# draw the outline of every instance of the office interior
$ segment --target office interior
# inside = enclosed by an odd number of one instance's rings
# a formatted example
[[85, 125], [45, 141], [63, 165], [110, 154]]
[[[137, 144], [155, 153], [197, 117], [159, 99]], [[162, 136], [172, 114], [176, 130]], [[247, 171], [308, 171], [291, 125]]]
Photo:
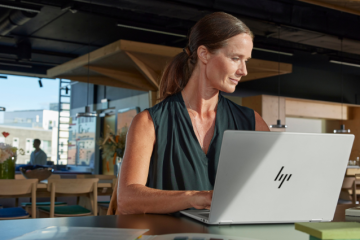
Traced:
[[[157, 0], [36, 0], [18, 1], [4, 0], [0, 4], [0, 90], [5, 93], [10, 85], [24, 92], [28, 91], [28, 102], [32, 101], [31, 93], [40, 89], [47, 92], [46, 85], [52, 83], [53, 99], [42, 99], [46, 103], [43, 108], [15, 107], [17, 92], [12, 92], [10, 97], [2, 98], [0, 92], [0, 133], [10, 133], [0, 135], [0, 141], [18, 148], [15, 176], [17, 180], [26, 179], [26, 174], [19, 170], [30, 163], [34, 139], [41, 139], [40, 147], [47, 155], [46, 167], [51, 168], [51, 176], [55, 179], [99, 179], [96, 195], [60, 195], [53, 199], [50, 195], [50, 186], [39, 182], [36, 200], [29, 196], [0, 195], [0, 209], [22, 207], [29, 215], [22, 234], [54, 225], [63, 226], [54, 214], [43, 214], [33, 202], [43, 202], [50, 209], [53, 200], [60, 205], [81, 206], [90, 211], [66, 216], [68, 227], [150, 228], [150, 235], [171, 234], [186, 232], [228, 235], [261, 239], [281, 239], [286, 236], [296, 239], [305, 239], [305, 234], [291, 230], [294, 225], [282, 225], [272, 237], [263, 226], [240, 226], [238, 230], [227, 227], [218, 229], [198, 223], [179, 215], [106, 216], [123, 160], [123, 151], [106, 148], [113, 144], [119, 149], [133, 118], [139, 113], [159, 103], [160, 79], [166, 64], [187, 45], [189, 32], [192, 26], [205, 15], [215, 12], [226, 12], [242, 20], [254, 34], [252, 57], [247, 64], [248, 75], [243, 77], [233, 93], [220, 93], [225, 97], [239, 105], [251, 108], [258, 112], [269, 127], [281, 124], [287, 127], [271, 127], [271, 132], [287, 132], [333, 134], [353, 134], [355, 138], [348, 161], [341, 188], [333, 190], [340, 192], [334, 217], [340, 222], [345, 222], [345, 209], [358, 206], [360, 197], [360, 70], [360, 34], [358, 30], [360, 10], [360, 2], [345, 0], [257, 0], [253, 1], [237, 0], [192, 1], [184, 0], [169, 1]], [[47, 225], [43, 222], [32, 229], [31, 222], [45, 217], [53, 219]], [[18, 77], [31, 84], [33, 88], [27, 90], [17, 81]], [[20, 236], [11, 226], [6, 239]], [[3, 222], [10, 226], [20, 220], [0, 220], [0, 229]], [[99, 223], [92, 223], [85, 216], [97, 216]]]

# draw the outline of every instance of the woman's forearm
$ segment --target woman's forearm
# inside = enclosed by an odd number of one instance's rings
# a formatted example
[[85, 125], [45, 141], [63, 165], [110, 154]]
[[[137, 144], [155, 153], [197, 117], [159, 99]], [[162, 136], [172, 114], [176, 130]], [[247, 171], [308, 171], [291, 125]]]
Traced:
[[128, 186], [124, 187], [126, 189], [119, 189], [118, 194], [118, 212], [122, 214], [128, 214], [151, 213], [170, 213], [189, 208], [194, 207], [193, 203], [193, 198], [199, 191], [170, 191], [154, 189], [144, 186], [140, 184], [133, 184]]

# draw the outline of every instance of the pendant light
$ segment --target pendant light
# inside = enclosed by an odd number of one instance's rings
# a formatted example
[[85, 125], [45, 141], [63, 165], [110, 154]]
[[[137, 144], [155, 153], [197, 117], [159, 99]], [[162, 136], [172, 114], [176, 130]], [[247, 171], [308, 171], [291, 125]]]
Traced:
[[89, 32], [88, 38], [89, 36], [88, 43], [88, 56], [87, 73], [88, 80], [87, 83], [87, 104], [85, 107], [85, 112], [78, 113], [77, 112], [76, 117], [96, 117], [97, 115], [97, 113], [91, 112], [88, 99], [89, 97], [89, 77], [90, 72], [89, 68], [90, 60], [90, 21], [88, 21], [88, 34]]
[[115, 107], [109, 107], [109, 103], [110, 103], [109, 99], [106, 98], [106, 87], [104, 84], [104, 97], [101, 101], [101, 109], [97, 110], [97, 113], [98, 111], [100, 117], [109, 116], [115, 115], [115, 111], [113, 111], [105, 112], [105, 111], [113, 109], [115, 109]]
[[343, 39], [342, 37], [340, 38], [341, 42], [340, 52], [341, 56], [341, 124], [340, 129], [334, 129], [334, 133], [350, 133], [350, 129], [346, 129], [345, 126], [345, 124], [343, 122], [343, 87], [344, 83], [343, 66]]
[[[287, 125], [283, 125], [281, 122], [280, 115], [280, 54], [278, 54], [278, 116], [277, 123], [269, 126], [271, 127], [269, 128], [287, 128]], [[281, 28], [279, 25], [278, 30], [278, 47], [280, 50], [280, 32]]]
[[6, 111], [6, 108], [4, 107], [0, 107], [0, 111]]

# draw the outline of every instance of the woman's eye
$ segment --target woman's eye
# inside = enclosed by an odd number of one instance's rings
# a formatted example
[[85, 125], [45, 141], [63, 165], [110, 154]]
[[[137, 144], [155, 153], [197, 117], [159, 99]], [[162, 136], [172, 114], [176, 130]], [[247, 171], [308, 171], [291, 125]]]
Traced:
[[237, 61], [241, 60], [238, 58], [232, 58], [232, 60]]

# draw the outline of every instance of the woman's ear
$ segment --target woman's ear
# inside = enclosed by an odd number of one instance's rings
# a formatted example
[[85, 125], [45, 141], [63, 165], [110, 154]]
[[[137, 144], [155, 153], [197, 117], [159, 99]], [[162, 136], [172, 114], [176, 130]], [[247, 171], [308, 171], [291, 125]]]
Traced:
[[199, 46], [197, 50], [198, 60], [200, 60], [203, 64], [207, 64], [209, 56], [209, 52], [207, 48], [205, 46], [201, 45], [202, 46]]

